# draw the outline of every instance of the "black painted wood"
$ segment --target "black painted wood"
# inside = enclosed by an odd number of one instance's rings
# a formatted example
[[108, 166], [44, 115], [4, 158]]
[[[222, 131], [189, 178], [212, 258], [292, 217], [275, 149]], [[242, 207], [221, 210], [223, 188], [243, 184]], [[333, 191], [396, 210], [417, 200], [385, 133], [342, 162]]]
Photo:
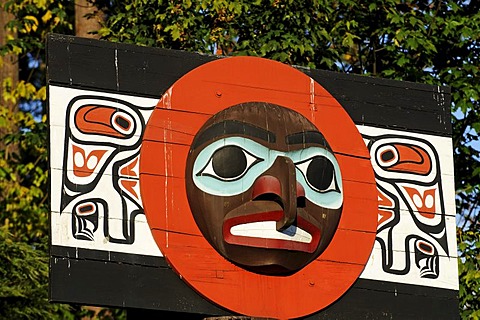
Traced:
[[[179, 312], [178, 316], [186, 316], [191, 313], [190, 319], [197, 319], [201, 316], [227, 316], [232, 314], [204, 299], [189, 287], [172, 271], [161, 257], [157, 257], [157, 266], [147, 266], [150, 262], [133, 261], [120, 263], [113, 260], [105, 260], [105, 253], [85, 249], [79, 252], [76, 257], [68, 258], [66, 253], [72, 253], [70, 248], [53, 246], [51, 251], [53, 255], [50, 260], [51, 276], [51, 300], [59, 302], [77, 303], [108, 306], [119, 306], [132, 309], [145, 309], [144, 311], [132, 310], [131, 314], [153, 317], [162, 315], [166, 312]], [[310, 320], [331, 319], [458, 319], [458, 291], [420, 286], [362, 279], [358, 279], [349, 291], [335, 303], [320, 312], [305, 318]]]
[[[172, 84], [187, 72], [205, 63], [220, 58], [214, 56], [155, 48], [151, 48], [52, 34], [47, 39], [48, 83], [101, 91], [125, 93], [140, 96], [159, 98]], [[445, 136], [451, 135], [450, 112], [450, 87], [440, 87], [423, 84], [390, 80], [318, 70], [314, 70], [298, 67], [299, 70], [305, 72], [329, 91], [342, 105], [356, 123], [380, 127], [388, 127], [406, 131], [428, 133]]]
[[168, 265], [163, 257], [158, 257], [145, 255], [124, 253], [120, 252], [115, 252], [95, 250], [62, 246], [50, 246], [50, 255], [56, 257], [63, 257], [80, 260], [93, 260], [109, 262], [115, 262], [131, 264], [152, 267], [166, 268]]
[[304, 71], [332, 94], [346, 110], [355, 123], [379, 127], [387, 127], [402, 130], [445, 135], [451, 135], [450, 87], [436, 86], [353, 75], [343, 74], [327, 71], [311, 70]]
[[138, 46], [53, 34], [47, 37], [47, 63], [48, 67], [47, 78], [48, 84], [57, 84], [87, 89], [128, 94], [139, 96], [158, 98], [177, 80], [187, 72], [207, 62], [217, 59], [218, 57], [156, 48], [150, 48]]
[[444, 319], [459, 319], [458, 306], [458, 291], [420, 286], [377, 281], [362, 279], [358, 279], [356, 282], [343, 297], [322, 311], [316, 314], [305, 318], [311, 320], [325, 320], [336, 319], [340, 320], [361, 319]]
[[80, 304], [143, 309], [151, 309], [177, 312], [216, 315], [229, 314], [225, 311], [215, 306], [204, 299], [186, 285], [169, 267], [163, 266], [156, 267], [112, 261], [106, 261], [87, 259], [80, 259], [51, 256], [50, 261], [50, 299], [55, 302], [76, 303]]

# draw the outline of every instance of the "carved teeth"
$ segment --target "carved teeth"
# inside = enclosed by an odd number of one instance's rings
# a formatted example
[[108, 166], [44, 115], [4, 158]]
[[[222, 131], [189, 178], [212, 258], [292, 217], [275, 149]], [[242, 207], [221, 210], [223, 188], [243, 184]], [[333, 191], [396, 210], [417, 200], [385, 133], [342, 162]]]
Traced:
[[299, 242], [308, 244], [312, 242], [312, 237], [309, 233], [304, 230], [293, 225], [284, 230], [280, 232], [276, 230], [276, 221], [262, 221], [258, 222], [254, 222], [236, 225], [230, 228], [230, 233], [235, 236], [252, 237], [257, 238], [274, 239]]

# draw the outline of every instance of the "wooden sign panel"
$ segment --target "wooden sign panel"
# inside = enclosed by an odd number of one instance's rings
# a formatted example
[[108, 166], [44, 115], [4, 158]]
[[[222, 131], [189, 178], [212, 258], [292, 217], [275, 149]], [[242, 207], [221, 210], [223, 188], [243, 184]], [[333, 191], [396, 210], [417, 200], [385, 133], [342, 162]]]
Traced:
[[168, 311], [202, 315], [223, 315], [236, 314], [279, 319], [304, 318], [321, 319], [334, 318], [437, 317], [449, 319], [457, 315], [458, 292], [453, 173], [448, 88], [293, 68], [273, 61], [251, 57], [222, 58], [53, 35], [48, 40], [51, 206], [51, 299], [55, 301]]

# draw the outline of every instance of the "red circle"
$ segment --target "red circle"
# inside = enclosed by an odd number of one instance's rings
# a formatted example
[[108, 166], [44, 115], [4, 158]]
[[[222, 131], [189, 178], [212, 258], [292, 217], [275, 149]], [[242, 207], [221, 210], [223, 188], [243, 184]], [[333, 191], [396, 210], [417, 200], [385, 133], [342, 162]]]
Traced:
[[[307, 75], [289, 66], [269, 60], [251, 57], [236, 57], [216, 60], [196, 68], [179, 79], [162, 97], [147, 124], [140, 154], [140, 176], [141, 194], [147, 219], [155, 240], [161, 251], [174, 269], [190, 286], [207, 299], [236, 313], [252, 316], [284, 319], [304, 316], [321, 310], [341, 297], [358, 278], [369, 258], [376, 234], [377, 220], [377, 191], [368, 151], [355, 125], [341, 105], [326, 90]], [[283, 106], [299, 112], [316, 125], [328, 141], [340, 165], [344, 190], [344, 204], [338, 228], [328, 248], [315, 260], [301, 270], [289, 276], [268, 276], [251, 272], [232, 264], [215, 251], [202, 235], [195, 222], [187, 200], [184, 175], [187, 156], [194, 136], [207, 119], [218, 112], [233, 105], [252, 101], [263, 101]]]

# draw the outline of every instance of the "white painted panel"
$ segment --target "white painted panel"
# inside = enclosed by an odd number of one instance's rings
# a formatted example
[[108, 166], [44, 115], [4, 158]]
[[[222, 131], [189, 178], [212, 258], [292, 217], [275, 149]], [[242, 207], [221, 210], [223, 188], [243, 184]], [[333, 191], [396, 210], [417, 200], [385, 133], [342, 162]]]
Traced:
[[[49, 86], [50, 121], [51, 213], [52, 244], [55, 245], [156, 256], [162, 256], [154, 241], [144, 215], [134, 213], [142, 209], [141, 197], [135, 201], [129, 200], [124, 189], [115, 189], [112, 181], [118, 178], [118, 172], [113, 171], [113, 164], [131, 157], [138, 153], [139, 147], [127, 149], [121, 140], [108, 138], [104, 139], [106, 144], [98, 144], [103, 140], [96, 138], [88, 137], [77, 131], [72, 132], [78, 142], [73, 141], [69, 136], [65, 137], [67, 131], [65, 125], [73, 126], [73, 122], [66, 119], [68, 106], [77, 107], [90, 104], [104, 105], [121, 110], [130, 108], [123, 102], [127, 102], [139, 107], [141, 116], [145, 124], [159, 99], [154, 99], [53, 86]], [[88, 219], [80, 218], [85, 224], [85, 232], [91, 239], [75, 239], [75, 222], [78, 216], [72, 215], [72, 209], [79, 203], [87, 202], [92, 199], [99, 199], [99, 212], [92, 221], [96, 221], [97, 227], [93, 233], [93, 224]], [[89, 156], [92, 151], [104, 148], [107, 152], [90, 173], [82, 177], [73, 174], [75, 156], [71, 145], [79, 146], [85, 154], [84, 160], [93, 160]], [[72, 196], [63, 211], [61, 209], [62, 195], [66, 200], [65, 193]], [[138, 176], [128, 180], [137, 183], [133, 188], [140, 196]], [[142, 129], [129, 140], [138, 141], [143, 130]], [[63, 185], [63, 181], [70, 181], [73, 191]], [[103, 209], [103, 201], [108, 207], [108, 218]], [[67, 167], [64, 168], [64, 157], [68, 157]], [[116, 99], [112, 101], [101, 100], [106, 97]], [[130, 226], [130, 219], [134, 219], [133, 229]], [[75, 192], [78, 188], [83, 188], [82, 192]], [[104, 173], [98, 178], [99, 171]], [[132, 244], [116, 243], [121, 241]], [[107, 225], [108, 234], [104, 233]], [[127, 230], [126, 236], [123, 230]], [[76, 162], [77, 166], [82, 163]]]
[[[438, 277], [433, 279], [421, 277], [421, 270], [415, 266], [415, 257], [413, 253], [409, 253], [412, 266], [407, 274], [397, 274], [385, 272], [382, 267], [382, 251], [377, 242], [376, 241], [374, 249], [366, 266], [359, 278], [386, 281], [425, 286], [438, 287], [447, 289], [458, 290], [458, 266], [456, 257], [451, 257], [439, 256], [438, 261], [439, 272]], [[399, 255], [405, 256], [405, 252], [398, 252]]]
[[62, 176], [63, 172], [60, 170], [56, 169], [51, 169], [49, 172], [51, 185], [50, 186], [50, 191], [51, 211], [54, 212], [54, 211], [58, 212], [60, 211], [60, 207], [62, 191]]
[[[95, 237], [93, 241], [81, 240], [75, 239], [71, 232], [72, 220], [72, 214], [68, 213], [64, 213], [52, 212], [51, 218], [52, 228], [52, 245], [107, 251], [154, 256], [163, 256], [158, 248], [154, 240], [144, 215], [138, 215], [135, 221], [135, 241], [131, 244], [122, 244], [110, 242], [103, 234], [104, 220], [100, 217], [97, 231], [95, 233]], [[108, 223], [117, 227], [122, 224], [118, 219], [108, 219]]]
[[51, 125], [49, 129], [50, 139], [50, 168], [55, 168], [59, 169], [63, 167], [64, 156], [65, 152], [64, 148], [65, 142], [65, 126], [57, 126]]
[[[455, 220], [455, 213], [453, 165], [453, 156], [451, 139], [446, 137], [362, 126], [356, 126], [364, 136], [370, 136], [374, 142], [376, 138], [384, 139], [372, 145], [374, 150], [380, 151], [383, 143], [401, 143], [415, 145], [427, 151], [433, 162], [432, 171], [425, 175], [401, 173], [385, 170], [378, 165], [379, 160], [375, 159], [378, 153], [371, 152], [372, 160], [372, 165], [375, 171], [383, 180], [377, 180], [377, 184], [399, 200], [399, 219], [394, 222], [380, 224], [374, 249], [361, 278], [454, 289], [458, 289], [457, 252]], [[419, 214], [418, 207], [428, 202], [427, 198], [428, 190], [435, 190], [435, 215]], [[431, 258], [427, 259], [429, 255], [422, 255], [420, 248], [432, 248]], [[405, 187], [415, 189], [419, 196], [410, 197]], [[424, 265], [428, 262], [435, 271], [436, 275], [429, 274], [429, 268]], [[418, 267], [415, 261], [415, 257], [421, 260]], [[435, 232], [428, 228], [437, 227]], [[367, 145], [371, 140], [364, 139]], [[383, 217], [379, 214], [379, 221]]]

